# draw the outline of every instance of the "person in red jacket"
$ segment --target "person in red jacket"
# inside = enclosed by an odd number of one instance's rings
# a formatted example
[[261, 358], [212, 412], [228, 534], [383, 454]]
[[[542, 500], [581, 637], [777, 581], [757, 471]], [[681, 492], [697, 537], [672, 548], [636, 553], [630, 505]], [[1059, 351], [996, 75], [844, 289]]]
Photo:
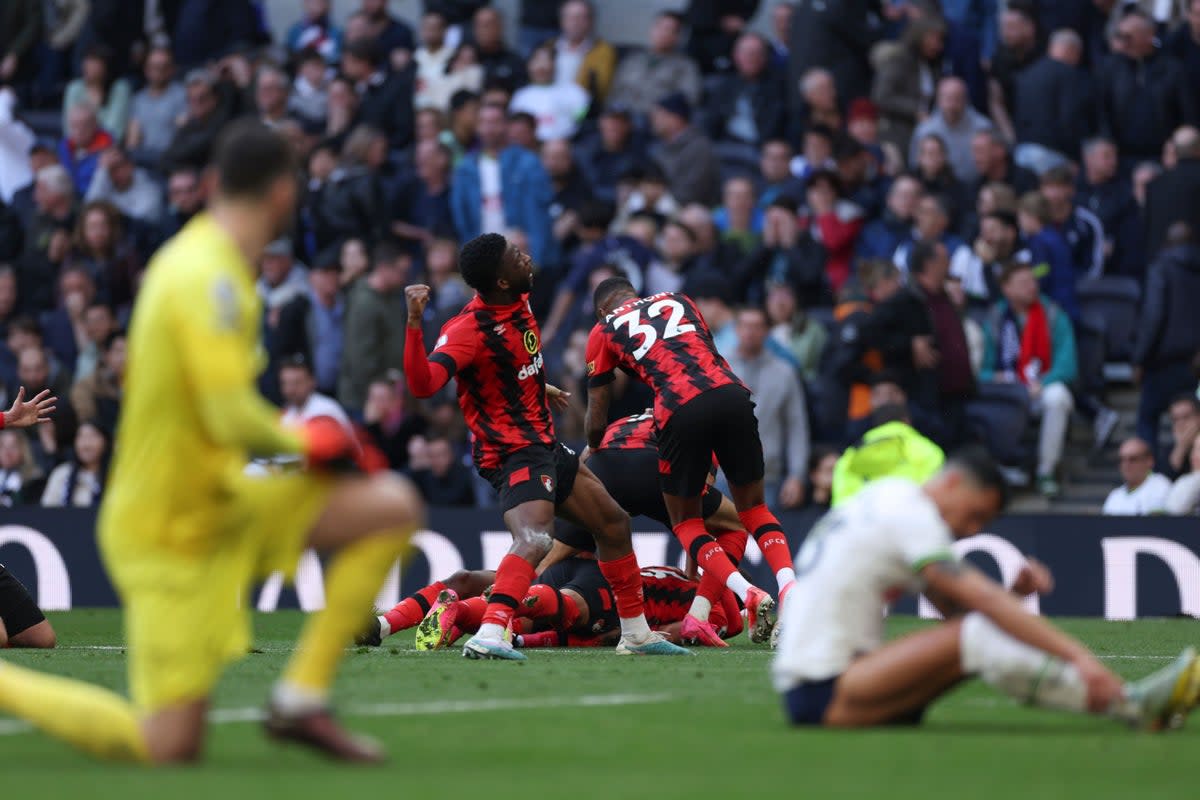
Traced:
[[835, 172], [822, 169], [811, 174], [807, 182], [805, 207], [800, 212], [801, 227], [808, 229], [815, 240], [821, 243], [827, 251], [826, 272], [835, 295], [850, 278], [852, 261], [858, 237], [864, 225], [863, 213], [858, 206], [844, 198], [841, 179]]

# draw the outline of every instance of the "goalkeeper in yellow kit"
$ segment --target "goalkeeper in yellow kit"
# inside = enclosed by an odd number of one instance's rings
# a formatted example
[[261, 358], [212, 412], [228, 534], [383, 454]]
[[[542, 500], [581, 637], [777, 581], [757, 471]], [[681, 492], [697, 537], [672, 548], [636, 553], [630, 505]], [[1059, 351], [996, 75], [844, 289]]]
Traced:
[[[291, 571], [305, 546], [334, 554], [326, 572], [326, 609], [309, 618], [294, 655], [268, 701], [266, 729], [275, 738], [301, 742], [342, 760], [373, 761], [383, 756], [375, 744], [346, 733], [329, 712], [328, 695], [336, 667], [390, 567], [423, 517], [419, 496], [405, 481], [388, 475], [335, 475], [329, 466], [354, 459], [358, 446], [341, 425], [319, 418], [300, 430], [283, 427], [278, 412], [255, 392], [261, 308], [254, 289], [254, 267], [263, 248], [291, 221], [297, 190], [290, 148], [280, 136], [253, 121], [233, 124], [219, 142], [214, 159], [216, 190], [208, 212], [197, 216], [152, 259], [135, 308], [129, 334], [129, 364], [111, 477], [98, 522], [103, 558], [124, 607], [131, 702], [100, 688], [0, 663], [0, 710], [24, 719], [52, 735], [103, 758], [162, 763], [196, 760], [202, 751], [208, 697], [223, 667], [246, 652], [250, 643], [247, 591], [255, 579], [277, 570]], [[242, 474], [249, 456], [299, 453], [307, 459], [308, 471], [259, 478]]]

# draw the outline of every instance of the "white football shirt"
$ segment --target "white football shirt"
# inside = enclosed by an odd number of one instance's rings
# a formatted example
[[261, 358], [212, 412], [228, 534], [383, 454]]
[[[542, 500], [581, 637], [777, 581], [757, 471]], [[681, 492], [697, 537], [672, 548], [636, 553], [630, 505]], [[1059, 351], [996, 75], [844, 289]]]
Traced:
[[772, 668], [775, 688], [782, 693], [804, 682], [826, 680], [842, 674], [856, 656], [874, 650], [883, 643], [886, 606], [903, 594], [920, 592], [924, 587], [918, 572], [930, 562], [954, 560], [952, 535], [933, 502], [916, 483], [899, 478], [878, 480], [821, 519], [809, 534], [796, 561], [797, 582], [787, 595], [780, 619], [782, 630]]

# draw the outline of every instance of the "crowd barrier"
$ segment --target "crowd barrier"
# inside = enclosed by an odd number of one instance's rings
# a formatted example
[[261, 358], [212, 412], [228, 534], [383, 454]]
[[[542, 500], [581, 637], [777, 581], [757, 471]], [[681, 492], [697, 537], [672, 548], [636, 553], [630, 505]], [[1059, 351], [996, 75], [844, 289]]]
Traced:
[[[1200, 521], [1194, 518], [1013, 515], [998, 519], [985, 534], [957, 543], [959, 553], [995, 577], [1010, 580], [1027, 553], [1041, 560], [1054, 572], [1057, 586], [1052, 593], [1027, 600], [1029, 607], [1044, 614], [1127, 619], [1183, 615], [1200, 616]], [[7, 509], [0, 518], [0, 560], [25, 583], [46, 610], [116, 606], [117, 598], [105, 575], [94, 538], [95, 512], [88, 509]], [[429, 514], [429, 527], [414, 537], [414, 551], [394, 567], [378, 598], [379, 607], [388, 607], [432, 580], [447, 576], [458, 569], [495, 568], [511, 541], [495, 510], [434, 509]], [[261, 611], [289, 608], [316, 609], [323, 605], [322, 564], [309, 552], [300, 561], [294, 587], [275, 576], [256, 589], [247, 600]], [[676, 540], [654, 522], [634, 519], [635, 547], [641, 565], [682, 564], [682, 552]], [[797, 550], [816, 513], [786, 513], [780, 518]], [[752, 542], [744, 565], [760, 585], [772, 587], [775, 583]], [[896, 611], [934, 615], [933, 609], [924, 600], [901, 602]]]

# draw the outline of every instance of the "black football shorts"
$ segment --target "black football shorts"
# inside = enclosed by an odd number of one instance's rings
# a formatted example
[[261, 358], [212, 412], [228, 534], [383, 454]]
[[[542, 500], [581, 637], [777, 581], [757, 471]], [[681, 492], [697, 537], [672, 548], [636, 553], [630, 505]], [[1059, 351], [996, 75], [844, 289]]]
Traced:
[[733, 383], [704, 392], [675, 411], [659, 433], [659, 472], [662, 493], [680, 497], [694, 497], [700, 495], [704, 488], [714, 454], [731, 486], [747, 486], [764, 478], [763, 449], [754, 412], [755, 405], [744, 388]]
[[0, 563], [0, 617], [10, 638], [27, 630], [45, 619], [44, 615], [24, 585]]
[[492, 485], [499, 495], [501, 511], [505, 512], [523, 503], [535, 500], [546, 500], [557, 506], [565, 502], [572, 492], [579, 467], [578, 454], [560, 442], [553, 445], [531, 445], [515, 451], [508, 455], [498, 468], [480, 470], [480, 475]]

